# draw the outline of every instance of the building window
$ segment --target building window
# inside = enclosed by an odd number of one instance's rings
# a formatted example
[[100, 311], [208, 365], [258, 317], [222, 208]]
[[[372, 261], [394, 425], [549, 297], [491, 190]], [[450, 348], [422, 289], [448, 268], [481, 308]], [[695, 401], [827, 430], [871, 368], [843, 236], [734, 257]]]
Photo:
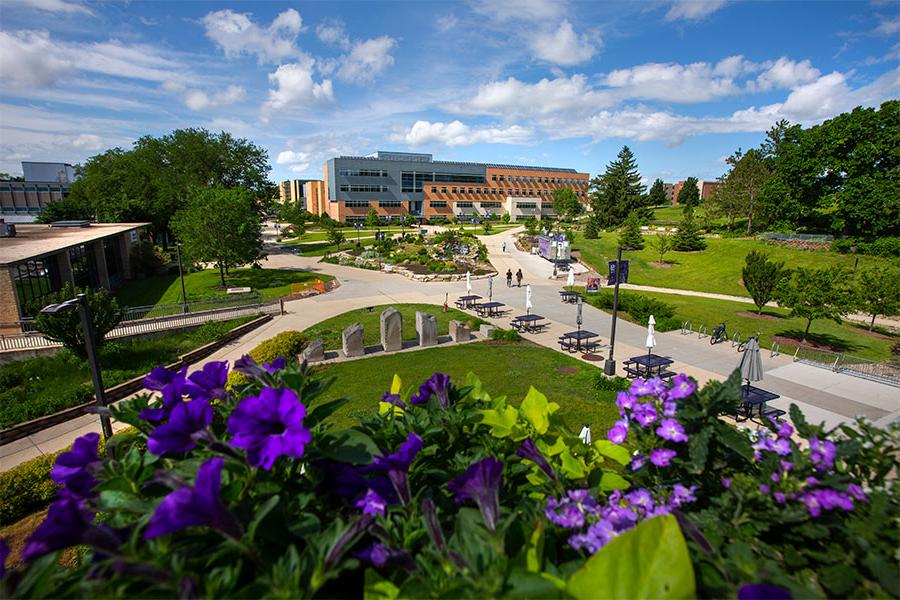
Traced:
[[446, 194], [447, 192], [447, 187], [443, 186], [441, 188], [441, 192], [442, 194]]
[[92, 249], [83, 244], [69, 249], [69, 257], [71, 265], [74, 287], [89, 287], [93, 289], [98, 289], [100, 285], [95, 255]]
[[537, 207], [537, 203], [535, 202], [517, 202], [516, 204], [516, 208], [521, 209], [536, 209]]
[[497, 175], [495, 174], [493, 174], [491, 178], [492, 180], [493, 181], [497, 181]]
[[480, 204], [482, 208], [499, 208], [501, 207], [501, 203], [499, 202], [481, 202]]
[[379, 207], [386, 208], [398, 208], [402, 207], [402, 202], [398, 200], [380, 200], [378, 203]]
[[387, 177], [388, 175], [387, 171], [381, 170], [350, 169], [343, 169], [339, 170], [339, 176], [350, 177], [360, 176], [365, 177]]
[[430, 201], [430, 207], [433, 208], [446, 208], [448, 205], [446, 201]]
[[473, 194], [474, 193], [474, 189], [470, 187], [469, 189], [468, 187], [468, 192], [469, 194]]
[[436, 186], [432, 186], [431, 189], [431, 193], [435, 193], [437, 192], [437, 188]]
[[365, 200], [346, 200], [345, 203], [345, 207], [352, 208], [365, 208], [369, 206], [369, 201]]
[[529, 189], [528, 191], [528, 195], [534, 196], [532, 195], [534, 195], [534, 191], [533, 189]]
[[502, 175], [499, 175], [499, 179], [500, 181], [504, 181], [504, 175], [500, 174]]
[[36, 260], [17, 265], [16, 269], [13, 273], [16, 291], [18, 296], [20, 314], [24, 316], [27, 305], [40, 299], [62, 288], [56, 265], [56, 261], [52, 259], [48, 261]]
[[465, 202], [458, 202], [456, 203], [456, 207], [461, 208], [473, 208], [473, 202], [463, 201]]
[[355, 185], [345, 184], [341, 184], [338, 191], [352, 193], [381, 193], [389, 191], [387, 187], [388, 186], [359, 184]]
[[451, 187], [451, 193], [456, 194], [457, 192], [457, 188], [455, 187]]

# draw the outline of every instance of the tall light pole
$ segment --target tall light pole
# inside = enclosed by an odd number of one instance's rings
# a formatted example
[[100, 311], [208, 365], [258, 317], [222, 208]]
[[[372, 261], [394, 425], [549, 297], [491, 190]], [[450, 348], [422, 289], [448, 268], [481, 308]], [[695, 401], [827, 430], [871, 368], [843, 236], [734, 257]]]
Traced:
[[183, 314], [190, 312], [186, 298], [186, 294], [182, 261], [180, 251], [182, 244], [180, 241], [175, 243], [176, 250], [182, 294], [182, 302]]
[[108, 440], [113, 434], [110, 419], [105, 413], [106, 404], [105, 397], [105, 390], [103, 384], [90, 309], [87, 303], [87, 296], [82, 292], [74, 298], [58, 304], [52, 304], [41, 309], [41, 313], [52, 314], [78, 308], [80, 315], [85, 340], [86, 352], [89, 365], [97, 404], [100, 409], [100, 420], [104, 439]]
[[611, 376], [615, 375], [616, 364], [614, 358], [614, 348], [617, 318], [618, 299], [619, 291], [619, 284], [621, 277], [621, 265], [622, 249], [620, 245], [617, 249], [617, 255], [615, 271], [615, 279], [614, 296], [610, 340], [610, 347], [609, 356], [605, 362], [604, 367], [604, 373]]
[[854, 280], [856, 276], [859, 261], [859, 257], [857, 254], [857, 247], [854, 245], [850, 247], [851, 252], [854, 256], [855, 258], [853, 272], [853, 274]]

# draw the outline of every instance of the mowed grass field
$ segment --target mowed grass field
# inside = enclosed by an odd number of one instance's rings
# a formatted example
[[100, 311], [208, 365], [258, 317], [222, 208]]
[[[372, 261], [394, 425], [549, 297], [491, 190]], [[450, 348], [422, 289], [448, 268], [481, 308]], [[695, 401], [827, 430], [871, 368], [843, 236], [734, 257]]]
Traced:
[[511, 342], [488, 341], [461, 345], [451, 345], [412, 352], [380, 356], [319, 367], [320, 373], [338, 378], [326, 394], [331, 399], [347, 396], [351, 401], [332, 415], [336, 425], [349, 425], [362, 416], [376, 413], [381, 396], [388, 390], [395, 374], [400, 376], [404, 385], [417, 387], [435, 372], [447, 373], [457, 385], [461, 385], [467, 373], [472, 372], [479, 377], [492, 397], [506, 395], [511, 404], [519, 405], [532, 385], [561, 407], [559, 413], [574, 432], [586, 424], [591, 426], [595, 439], [601, 439], [619, 416], [614, 401], [616, 393], [611, 391], [597, 392], [593, 386], [594, 378], [601, 370], [594, 366], [527, 341]]
[[[840, 266], [853, 269], [854, 257], [823, 250], [800, 250], [763, 242], [755, 239], [707, 238], [707, 249], [696, 252], [668, 252], [663, 259], [668, 268], [661, 268], [652, 264], [660, 259], [653, 247], [654, 235], [644, 235], [645, 245], [644, 250], [623, 252], [623, 260], [629, 260], [629, 282], [633, 284], [743, 296], [749, 296], [741, 281], [746, 255], [753, 250], [766, 251], [773, 260], [784, 261], [788, 268], [800, 267], [817, 268]], [[602, 274], [606, 274], [608, 261], [615, 260], [618, 241], [618, 233], [603, 233], [599, 239], [587, 240], [578, 233], [573, 249], [580, 252], [582, 259]], [[899, 261], [870, 256], [860, 256], [859, 268], [897, 268]]]

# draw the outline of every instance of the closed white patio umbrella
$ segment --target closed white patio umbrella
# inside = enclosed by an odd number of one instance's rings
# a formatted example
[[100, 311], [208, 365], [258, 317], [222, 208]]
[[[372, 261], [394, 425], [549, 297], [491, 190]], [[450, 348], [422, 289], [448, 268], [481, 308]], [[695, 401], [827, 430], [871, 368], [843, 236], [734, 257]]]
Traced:
[[467, 295], [471, 295], [472, 290], [471, 279], [471, 275], [469, 271], [467, 271], [466, 276], [466, 287]]
[[575, 276], [574, 269], [570, 266], [567, 277], [567, 286], [571, 288], [575, 285]]
[[532, 308], [533, 310], [532, 291], [529, 283], [526, 287], [526, 301], [525, 305], [526, 309], [526, 313], [529, 313]]
[[492, 301], [492, 299], [493, 277], [488, 277], [488, 302]]
[[650, 354], [652, 350], [657, 344], [655, 338], [654, 332], [655, 321], [654, 317], [651, 315], [648, 322], [648, 331], [646, 340], [645, 345], [648, 349], [648, 354]]

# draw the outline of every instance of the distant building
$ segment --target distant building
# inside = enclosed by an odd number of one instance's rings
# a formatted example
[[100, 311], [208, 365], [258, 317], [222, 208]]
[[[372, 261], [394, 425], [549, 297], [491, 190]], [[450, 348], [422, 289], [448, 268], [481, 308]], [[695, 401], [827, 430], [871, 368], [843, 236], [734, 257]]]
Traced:
[[[698, 180], [697, 185], [700, 198], [705, 199], [715, 194], [722, 183], [715, 181], [710, 181]], [[673, 195], [671, 199], [673, 205], [678, 205], [677, 199], [679, 194], [685, 183], [685, 179], [674, 184], [673, 189]], [[667, 191], [667, 199], [668, 197], [668, 189]]]
[[302, 207], [306, 209], [305, 202], [305, 194], [304, 187], [306, 183], [315, 180], [303, 179], [283, 180], [279, 185], [279, 199], [280, 203], [300, 201]]
[[669, 183], [664, 183], [665, 197], [668, 202], [674, 203], [675, 198], [675, 184]]
[[0, 216], [8, 222], [17, 223], [32, 223], [39, 212], [51, 202], [64, 198], [68, 195], [70, 186], [76, 180], [73, 165], [66, 163], [40, 162], [22, 161], [24, 181], [0, 181]]

